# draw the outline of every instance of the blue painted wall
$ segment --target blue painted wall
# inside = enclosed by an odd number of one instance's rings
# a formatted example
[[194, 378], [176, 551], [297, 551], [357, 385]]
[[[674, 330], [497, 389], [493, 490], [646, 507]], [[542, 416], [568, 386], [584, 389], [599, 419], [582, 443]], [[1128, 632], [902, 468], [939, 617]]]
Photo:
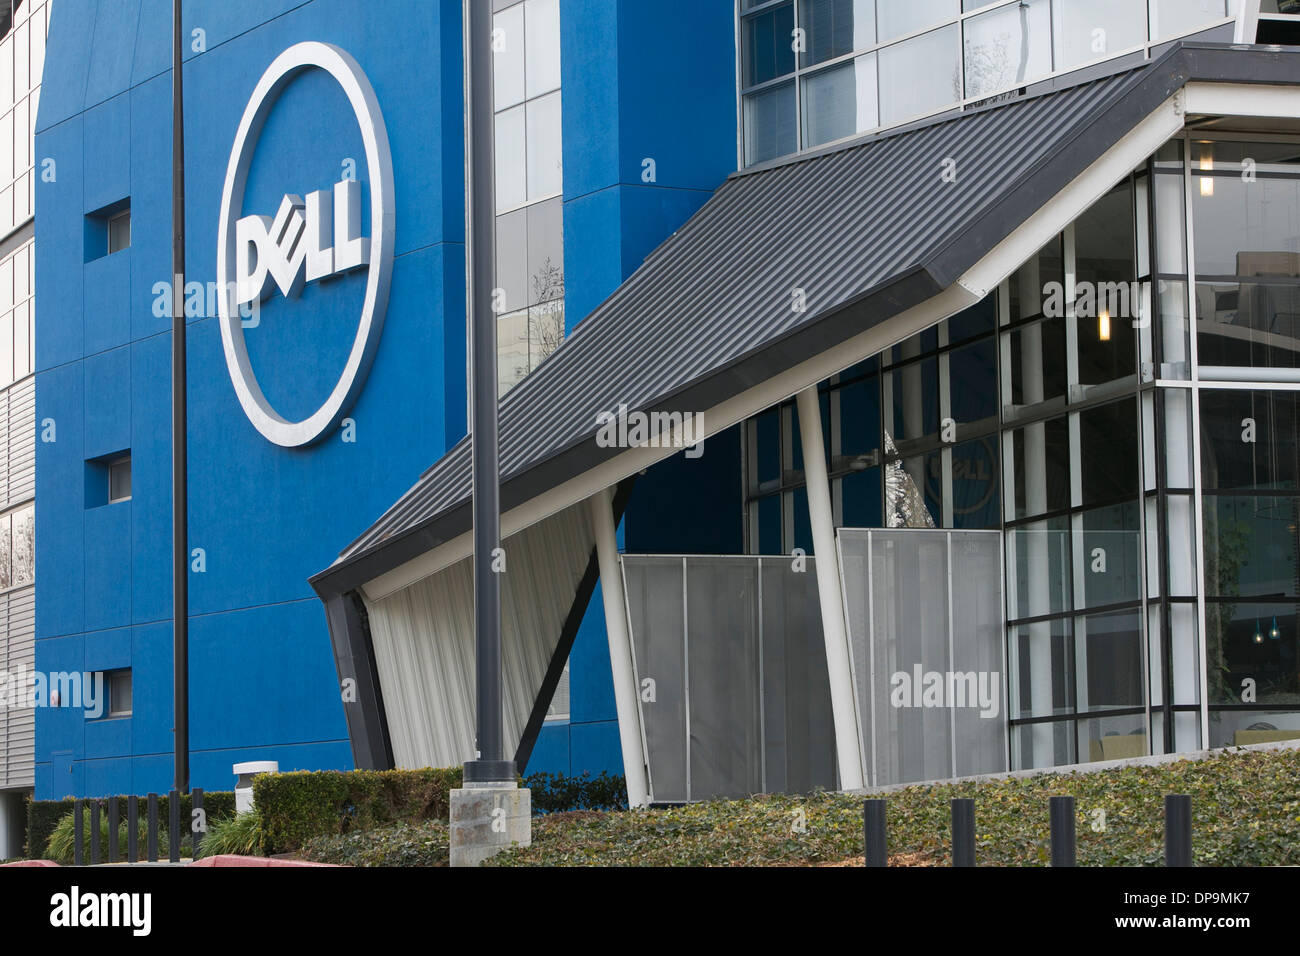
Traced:
[[[391, 143], [397, 197], [395, 261], [386, 325], [368, 381], [350, 415], [356, 422], [355, 444], [334, 433], [306, 450], [284, 450], [262, 439], [241, 411], [227, 373], [216, 318], [198, 315], [189, 322], [190, 545], [205, 551], [206, 571], [191, 574], [192, 783], [210, 789], [229, 789], [233, 761], [276, 758], [283, 768], [349, 767], [351, 760], [324, 614], [308, 583], [464, 432], [463, 181], [460, 0], [390, 0], [380, 5], [338, 0], [187, 0], [187, 31], [204, 30], [205, 47], [186, 60], [187, 279], [213, 281], [220, 191], [236, 126], [254, 83], [277, 53], [307, 38], [338, 44], [356, 57], [376, 90]], [[170, 0], [79, 0], [54, 6], [35, 155], [55, 159], [56, 177], [37, 189], [37, 415], [56, 422], [56, 441], [37, 444], [37, 668], [44, 671], [133, 668], [134, 712], [129, 719], [91, 721], [69, 708], [43, 710], [37, 720], [37, 797], [167, 789], [172, 775], [170, 500], [170, 316], [155, 314], [153, 286], [170, 274]], [[260, 326], [246, 332], [255, 369], [270, 399], [287, 416], [309, 412], [335, 380], [354, 331], [364, 272], [309, 286], [295, 303], [275, 295], [264, 304]], [[290, 84], [268, 121], [255, 153], [243, 212], [273, 215], [282, 195], [330, 187], [352, 157], [364, 184], [369, 178], [355, 118], [336, 85], [318, 70]], [[133, 458], [133, 498], [121, 504], [85, 507], [86, 460], [128, 450]], [[87, 262], [85, 215], [129, 198], [133, 229], [130, 249]]]
[[[196, 45], [186, 58], [187, 279], [212, 282], [221, 185], [237, 123], [254, 84], [271, 60], [292, 43], [310, 39], [336, 43], [356, 57], [376, 90], [391, 142], [396, 183], [396, 252], [387, 320], [369, 379], [350, 415], [356, 422], [356, 443], [332, 434], [308, 449], [283, 450], [265, 441], [242, 414], [228, 376], [215, 317], [197, 316], [189, 321], [190, 546], [204, 549], [206, 570], [191, 575], [192, 783], [210, 789], [229, 789], [233, 761], [276, 758], [284, 769], [348, 767], [350, 755], [323, 611], [306, 582], [382, 512], [465, 431], [461, 0], [186, 0], [186, 29]], [[154, 286], [170, 273], [170, 0], [79, 0], [54, 6], [35, 156], [55, 160], [56, 177], [37, 188], [37, 416], [56, 422], [56, 441], [37, 444], [37, 668], [45, 671], [133, 668], [135, 705], [130, 719], [89, 721], [73, 709], [46, 709], [37, 716], [38, 798], [166, 789], [171, 781], [170, 317], [156, 314]], [[566, 312], [570, 326], [585, 316], [700, 206], [735, 165], [734, 13], [728, 3], [561, 0]], [[299, 300], [267, 299], [258, 328], [247, 331], [251, 359], [268, 396], [284, 414], [305, 414], [332, 384], [353, 331], [364, 277], [355, 274], [308, 287]], [[316, 72], [293, 82], [266, 123], [251, 170], [243, 213], [273, 215], [282, 195], [330, 187], [350, 157], [368, 181], [355, 120], [336, 87]], [[528, 770], [622, 770], [600, 600], [589, 608], [571, 658], [571, 722], [545, 727]], [[634, 551], [652, 539], [661, 550], [739, 550], [739, 520], [698, 536], [703, 523], [683, 513], [665, 522], [661, 511], [680, 483], [708, 482], [739, 495], [739, 449], [734, 437], [711, 442], [701, 462], [673, 459], [643, 478], [624, 525]], [[129, 502], [87, 508], [86, 461], [130, 450], [134, 494]], [[131, 203], [132, 246], [88, 262], [87, 216], [126, 199]]]

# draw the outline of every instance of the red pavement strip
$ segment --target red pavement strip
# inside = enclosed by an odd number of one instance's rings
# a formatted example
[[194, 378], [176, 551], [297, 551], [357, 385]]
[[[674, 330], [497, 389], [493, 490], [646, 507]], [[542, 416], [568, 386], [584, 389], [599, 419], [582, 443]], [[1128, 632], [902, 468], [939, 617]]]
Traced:
[[[190, 866], [201, 867], [331, 867], [337, 865], [297, 860], [231, 855], [217, 855], [186, 864]], [[57, 867], [61, 864], [48, 860], [30, 860], [0, 865], [7, 867]]]

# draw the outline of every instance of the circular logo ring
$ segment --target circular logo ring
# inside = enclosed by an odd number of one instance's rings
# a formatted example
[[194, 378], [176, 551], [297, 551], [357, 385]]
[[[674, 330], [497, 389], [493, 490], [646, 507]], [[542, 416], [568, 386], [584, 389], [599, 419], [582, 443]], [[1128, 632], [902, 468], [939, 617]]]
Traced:
[[[259, 80], [240, 121], [225, 178], [221, 204], [217, 250], [217, 278], [223, 293], [217, 296], [223, 347], [232, 382], [244, 412], [261, 434], [277, 445], [296, 448], [310, 443], [338, 424], [359, 393], [377, 349], [389, 295], [394, 237], [394, 205], [392, 161], [386, 129], [374, 91], [358, 63], [345, 51], [330, 44], [312, 41], [293, 45], [277, 56]], [[280, 94], [299, 73], [312, 68], [321, 68], [333, 76], [348, 97], [361, 131], [370, 181], [370, 253], [365, 294], [359, 325], [341, 377], [322, 406], [301, 421], [290, 421], [276, 412], [264, 394], [251, 367], [238, 309], [233, 307], [235, 240], [234, 221], [241, 212], [254, 145]]]

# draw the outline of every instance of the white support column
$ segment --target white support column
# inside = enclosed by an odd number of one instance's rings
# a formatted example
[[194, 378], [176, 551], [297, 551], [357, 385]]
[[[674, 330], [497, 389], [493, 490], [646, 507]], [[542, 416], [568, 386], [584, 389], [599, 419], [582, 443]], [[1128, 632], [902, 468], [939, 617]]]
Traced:
[[592, 514], [614, 688], [616, 707], [629, 807], [648, 806], [647, 757], [643, 745], [631, 644], [625, 600], [620, 570], [611, 491], [607, 488], [588, 498]]
[[797, 404], [820, 605], [827, 660], [840, 782], [843, 790], [862, 789], [865, 785], [857, 715], [852, 679], [850, 650], [842, 600], [838, 554], [836, 549], [831, 495], [826, 465], [818, 392], [815, 385], [798, 392]]

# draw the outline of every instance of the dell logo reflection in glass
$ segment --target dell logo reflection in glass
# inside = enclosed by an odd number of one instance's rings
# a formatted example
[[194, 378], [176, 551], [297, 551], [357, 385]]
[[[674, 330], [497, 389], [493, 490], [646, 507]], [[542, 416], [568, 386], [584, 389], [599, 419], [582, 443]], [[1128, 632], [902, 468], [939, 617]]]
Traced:
[[[262, 435], [279, 446], [296, 447], [310, 444], [338, 424], [360, 392], [378, 345], [389, 295], [394, 241], [393, 171], [386, 128], [372, 87], [354, 59], [340, 48], [326, 43], [305, 42], [289, 47], [274, 60], [258, 82], [239, 124], [224, 182], [217, 248], [217, 275], [221, 288], [235, 293], [218, 296], [223, 349], [234, 388], [245, 414]], [[305, 283], [365, 266], [368, 270], [363, 304], [354, 340], [342, 374], [323, 404], [307, 418], [292, 422], [277, 413], [261, 390], [249, 359], [238, 307], [273, 294], [276, 288], [286, 297], [296, 297]], [[273, 218], [259, 215], [240, 216], [253, 152], [267, 116], [284, 89], [299, 73], [311, 69], [324, 69], [339, 83], [354, 110], [364, 144], [370, 191], [370, 238], [361, 236], [361, 183], [348, 179], [305, 197], [286, 195]]]

